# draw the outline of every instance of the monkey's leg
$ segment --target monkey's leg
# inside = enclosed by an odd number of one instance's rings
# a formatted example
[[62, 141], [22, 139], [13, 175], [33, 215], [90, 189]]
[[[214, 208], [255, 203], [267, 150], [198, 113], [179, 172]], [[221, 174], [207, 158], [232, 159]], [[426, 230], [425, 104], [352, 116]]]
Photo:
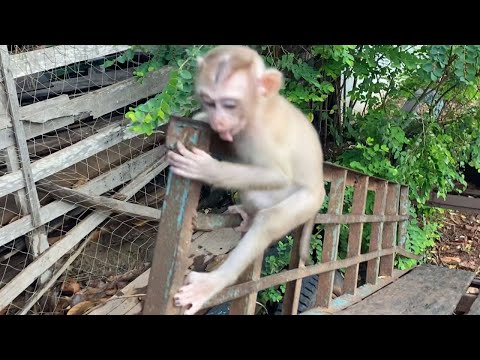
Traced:
[[209, 273], [203, 273], [191, 272], [186, 279], [186, 283], [174, 297], [176, 306], [192, 306], [184, 312], [188, 315], [195, 314], [204, 304], [224, 288], [234, 283], [252, 261], [262, 255], [266, 248], [274, 241], [279, 239], [293, 229], [309, 220], [320, 208], [323, 202], [324, 191], [320, 196], [313, 194], [305, 189], [301, 189], [273, 207], [259, 211], [254, 218], [251, 227], [234, 250], [229, 255], [225, 262], [217, 269]]

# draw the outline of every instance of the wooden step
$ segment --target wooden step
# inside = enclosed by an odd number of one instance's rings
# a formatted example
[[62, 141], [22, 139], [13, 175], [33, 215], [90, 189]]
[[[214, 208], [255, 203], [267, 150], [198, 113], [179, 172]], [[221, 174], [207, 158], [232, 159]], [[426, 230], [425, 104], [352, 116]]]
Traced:
[[463, 270], [454, 270], [443, 267], [431, 265], [423, 265], [414, 269], [396, 281], [360, 302], [336, 314], [341, 315], [452, 315], [459, 301], [466, 292], [476, 273]]

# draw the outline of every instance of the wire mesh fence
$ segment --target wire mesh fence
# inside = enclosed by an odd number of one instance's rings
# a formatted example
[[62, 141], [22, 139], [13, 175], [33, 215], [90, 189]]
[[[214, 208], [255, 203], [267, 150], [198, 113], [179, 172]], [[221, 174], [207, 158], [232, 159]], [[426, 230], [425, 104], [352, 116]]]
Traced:
[[134, 59], [105, 69], [102, 65], [129, 47], [125, 46], [49, 46], [15, 45], [1, 47], [0, 102], [0, 312], [4, 314], [70, 314], [103, 301], [114, 294], [143, 271], [150, 263], [158, 224], [157, 220], [165, 192], [164, 134], [160, 131], [148, 137], [129, 134], [124, 116], [130, 106], [134, 106], [161, 92], [163, 73], [143, 85], [132, 80], [135, 68], [149, 59], [146, 54], [136, 53]]

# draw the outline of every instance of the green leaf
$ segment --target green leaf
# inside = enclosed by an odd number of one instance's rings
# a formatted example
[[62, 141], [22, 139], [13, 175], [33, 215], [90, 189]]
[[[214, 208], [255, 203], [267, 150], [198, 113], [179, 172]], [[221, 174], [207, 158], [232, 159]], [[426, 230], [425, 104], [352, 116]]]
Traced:
[[180, 75], [182, 78], [187, 80], [192, 78], [192, 75], [189, 71], [185, 70], [181, 70], [180, 73]]

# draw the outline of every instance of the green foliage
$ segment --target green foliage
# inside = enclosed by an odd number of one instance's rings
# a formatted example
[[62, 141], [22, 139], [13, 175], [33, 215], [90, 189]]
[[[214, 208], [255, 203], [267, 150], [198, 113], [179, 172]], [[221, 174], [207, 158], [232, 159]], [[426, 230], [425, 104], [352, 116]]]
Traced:
[[[336, 145], [344, 149], [333, 161], [358, 171], [408, 185], [410, 189], [409, 211], [412, 218], [407, 227], [407, 249], [422, 255], [439, 237], [439, 225], [435, 218], [437, 212], [425, 205], [432, 191], [441, 197], [465, 182], [459, 170], [467, 163], [480, 169], [480, 116], [478, 104], [479, 94], [480, 46], [468, 45], [429, 45], [421, 46], [399, 45], [302, 45], [293, 46], [262, 45], [254, 46], [264, 58], [266, 64], [281, 70], [285, 78], [282, 94], [305, 113], [311, 121], [316, 117], [328, 121], [330, 134]], [[132, 121], [132, 131], [149, 135], [160, 125], [166, 123], [171, 115], [189, 116], [200, 107], [193, 95], [193, 84], [196, 68], [196, 57], [213, 47], [204, 45], [176, 46], [172, 45], [136, 46], [113, 60], [106, 60], [105, 67], [122, 64], [133, 59], [135, 50], [139, 49], [152, 55], [150, 61], [140, 65], [135, 73], [139, 81], [165, 66], [170, 69], [169, 78], [163, 91], [140, 105], [132, 108], [126, 115]], [[288, 237], [277, 245], [278, 255], [267, 258], [263, 275], [274, 274], [288, 267], [292, 239]], [[321, 235], [324, 225], [319, 225], [312, 237], [310, 254], [313, 264], [319, 261], [322, 249]], [[260, 299], [263, 303], [280, 301], [286, 287], [282, 285], [260, 292]], [[348, 241], [348, 225], [341, 225], [338, 256], [345, 258]], [[371, 226], [366, 224], [363, 230], [362, 251], [368, 250]], [[346, 188], [344, 214], [351, 211], [353, 189]], [[394, 264], [402, 269], [415, 265], [414, 261], [398, 256]], [[374, 194], [368, 192], [366, 214], [373, 212]], [[341, 100], [342, 92], [347, 97], [346, 101]], [[362, 104], [359, 112], [356, 104]], [[410, 106], [403, 106], [407, 100]]]

